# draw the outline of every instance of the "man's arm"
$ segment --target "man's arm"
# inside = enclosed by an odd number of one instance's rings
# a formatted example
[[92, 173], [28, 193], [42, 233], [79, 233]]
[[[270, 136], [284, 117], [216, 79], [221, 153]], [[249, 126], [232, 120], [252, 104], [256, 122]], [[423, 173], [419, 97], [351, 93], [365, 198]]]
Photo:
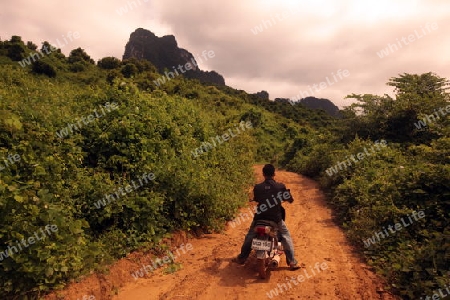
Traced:
[[290, 190], [291, 189], [286, 189], [286, 191], [289, 195], [289, 198], [285, 200], [288, 201], [289, 203], [293, 203], [294, 202], [294, 198], [293, 198], [291, 193]]
[[283, 183], [283, 200], [285, 201], [289, 201], [287, 202], [291, 203], [295, 200], [294, 199], [290, 191], [290, 189], [287, 189], [285, 185]]
[[256, 184], [253, 189], [253, 197], [254, 198], [248, 197], [250, 198], [249, 201], [249, 202], [256, 201], [256, 192], [255, 194]]

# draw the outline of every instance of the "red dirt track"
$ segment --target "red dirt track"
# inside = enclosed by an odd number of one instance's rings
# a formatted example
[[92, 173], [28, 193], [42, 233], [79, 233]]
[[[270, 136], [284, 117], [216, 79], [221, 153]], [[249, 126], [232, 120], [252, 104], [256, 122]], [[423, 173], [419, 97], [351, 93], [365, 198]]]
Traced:
[[[132, 254], [113, 265], [108, 275], [95, 274], [80, 283], [72, 284], [65, 290], [59, 293], [66, 299], [82, 299], [83, 295], [95, 295], [95, 299], [136, 300], [164, 299], [171, 300], [193, 299], [206, 300], [236, 300], [269, 299], [270, 291], [278, 288], [278, 296], [271, 295], [273, 299], [346, 299], [350, 300], [397, 299], [385, 291], [383, 281], [370, 270], [354, 252], [340, 228], [333, 223], [330, 210], [325, 203], [325, 197], [315, 181], [294, 173], [278, 171], [274, 180], [285, 183], [290, 190], [295, 200], [292, 204], [287, 203], [283, 204], [286, 209], [286, 221], [294, 242], [297, 260], [306, 266], [296, 271], [290, 271], [287, 267], [283, 255], [280, 268], [272, 272], [267, 280], [258, 279], [254, 257], [250, 257], [245, 266], [232, 263], [231, 259], [238, 254], [245, 235], [251, 222], [251, 218], [241, 218], [242, 223], [233, 227], [229, 225], [222, 234], [204, 234], [200, 238], [188, 239], [183, 235], [178, 236], [173, 248], [182, 243], [192, 243], [193, 250], [180, 255], [175, 261], [182, 264], [182, 269], [172, 274], [163, 274], [164, 266], [140, 279], [134, 279], [130, 274], [142, 267], [142, 263], [149, 264], [150, 258], [138, 253]], [[258, 182], [262, 181], [261, 166], [254, 166]], [[288, 285], [287, 279], [304, 275], [302, 282], [292, 282]], [[314, 268], [317, 263], [328, 268], [319, 272]], [[51, 300], [57, 299], [54, 295], [46, 298]], [[243, 208], [242, 213], [248, 213], [248, 208]]]

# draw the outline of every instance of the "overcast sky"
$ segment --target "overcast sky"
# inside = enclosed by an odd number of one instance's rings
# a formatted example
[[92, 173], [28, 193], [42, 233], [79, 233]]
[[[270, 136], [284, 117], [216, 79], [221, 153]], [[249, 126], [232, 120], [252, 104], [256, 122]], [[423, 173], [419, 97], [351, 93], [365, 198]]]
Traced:
[[[9, 39], [13, 35], [20, 35], [26, 41], [30, 40], [39, 45], [44, 39], [55, 45], [58, 38], [66, 56], [73, 48], [82, 47], [95, 60], [108, 56], [122, 57], [128, 37], [136, 28], [145, 28], [160, 36], [171, 34], [176, 37], [179, 47], [187, 49], [197, 57], [204, 50], [214, 50], [215, 57], [198, 63], [203, 70], [215, 70], [225, 77], [227, 85], [252, 93], [264, 90], [268, 91], [272, 100], [277, 97], [294, 98], [298, 95], [328, 98], [341, 107], [351, 103], [343, 97], [352, 93], [392, 94], [392, 88], [385, 85], [388, 79], [401, 73], [423, 73], [431, 71], [450, 80], [450, 0], [277, 0], [107, 0], [17, 0], [13, 1], [1, 0], [0, 23], [0, 36], [2, 40]], [[78, 32], [80, 38], [69, 40], [68, 32]], [[380, 51], [385, 48], [384, 56]]]

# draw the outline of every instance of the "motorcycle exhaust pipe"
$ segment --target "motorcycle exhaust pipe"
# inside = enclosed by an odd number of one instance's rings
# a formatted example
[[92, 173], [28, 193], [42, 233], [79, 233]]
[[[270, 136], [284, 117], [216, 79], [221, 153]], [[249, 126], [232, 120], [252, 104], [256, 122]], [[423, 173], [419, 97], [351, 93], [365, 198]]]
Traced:
[[273, 259], [270, 261], [269, 266], [272, 268], [277, 268], [279, 264], [281, 258], [280, 255], [276, 254], [278, 255], [275, 255]]

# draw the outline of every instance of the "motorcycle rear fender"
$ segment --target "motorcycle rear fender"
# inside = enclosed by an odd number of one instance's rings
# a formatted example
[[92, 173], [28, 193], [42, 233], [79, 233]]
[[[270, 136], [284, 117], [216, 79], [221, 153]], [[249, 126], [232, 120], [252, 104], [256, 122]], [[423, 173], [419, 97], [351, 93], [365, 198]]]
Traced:
[[261, 250], [257, 250], [256, 253], [256, 257], [259, 259], [265, 259], [269, 257], [267, 253], [267, 251]]

